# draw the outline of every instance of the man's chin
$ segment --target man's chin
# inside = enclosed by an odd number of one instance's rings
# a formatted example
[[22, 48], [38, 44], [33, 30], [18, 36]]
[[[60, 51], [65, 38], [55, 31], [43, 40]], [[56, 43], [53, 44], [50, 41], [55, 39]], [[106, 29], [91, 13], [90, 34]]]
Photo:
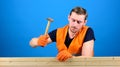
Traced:
[[78, 31], [75, 29], [70, 29], [70, 30], [72, 33], [76, 33]]
[[72, 33], [76, 33], [78, 31], [72, 30], [71, 31]]

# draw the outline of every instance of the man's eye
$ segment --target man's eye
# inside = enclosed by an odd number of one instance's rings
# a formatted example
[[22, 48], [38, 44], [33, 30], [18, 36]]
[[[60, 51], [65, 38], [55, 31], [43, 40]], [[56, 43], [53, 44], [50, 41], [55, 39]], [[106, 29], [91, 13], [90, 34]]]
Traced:
[[82, 23], [80, 22], [82, 21], [77, 21], [78, 24]]
[[73, 22], [76, 22], [74, 21], [76, 20], [72, 19]]

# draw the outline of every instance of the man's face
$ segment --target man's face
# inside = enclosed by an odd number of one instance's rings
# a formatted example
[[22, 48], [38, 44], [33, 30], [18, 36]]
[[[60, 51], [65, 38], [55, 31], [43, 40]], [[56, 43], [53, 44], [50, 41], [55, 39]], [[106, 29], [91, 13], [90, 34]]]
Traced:
[[72, 12], [71, 15], [68, 16], [69, 26], [69, 28], [72, 33], [76, 33], [76, 32], [80, 31], [80, 29], [84, 26], [86, 22], [85, 17], [85, 15], [79, 15], [74, 12]]

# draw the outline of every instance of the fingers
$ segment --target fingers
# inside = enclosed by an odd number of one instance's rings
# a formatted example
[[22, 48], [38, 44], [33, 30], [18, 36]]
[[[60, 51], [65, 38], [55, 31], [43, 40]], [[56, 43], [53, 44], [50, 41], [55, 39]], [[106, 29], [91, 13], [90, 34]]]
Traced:
[[40, 46], [44, 47], [46, 45], [47, 41], [45, 40], [41, 40], [40, 42]]
[[49, 38], [49, 35], [47, 34], [43, 35], [42, 35], [38, 38], [42, 38], [47, 39]]
[[49, 35], [48, 34], [45, 35], [46, 37], [47, 40], [49, 37]]
[[50, 37], [49, 36], [47, 33], [46, 35], [42, 35], [38, 38], [32, 38], [30, 42], [29, 41], [30, 46], [34, 48], [38, 46], [40, 46], [44, 47], [48, 42], [48, 40], [46, 40]]
[[48, 34], [44, 35], [41, 35], [39, 38], [37, 44], [38, 42], [38, 45], [43, 47], [47, 45], [48, 44], [48, 40], [49, 36]]
[[67, 59], [72, 57], [72, 56], [69, 52], [65, 50], [66, 51], [63, 51], [59, 52], [57, 56], [57, 60], [61, 61], [62, 62], [66, 61]]
[[65, 56], [64, 56], [63, 52], [61, 52], [57, 55], [57, 59], [60, 61], [62, 61], [63, 60]]
[[69, 58], [66, 53], [65, 55], [64, 53], [64, 56], [63, 54], [59, 60], [64, 62], [65, 61]]

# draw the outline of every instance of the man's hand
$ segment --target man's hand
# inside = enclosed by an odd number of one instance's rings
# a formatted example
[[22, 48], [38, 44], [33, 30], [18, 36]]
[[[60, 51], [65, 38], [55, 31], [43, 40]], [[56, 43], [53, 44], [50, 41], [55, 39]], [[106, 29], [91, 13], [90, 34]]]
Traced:
[[48, 44], [48, 40], [49, 36], [48, 34], [44, 35], [41, 35], [39, 38], [37, 44], [38, 42], [38, 45], [43, 47], [47, 45]]
[[66, 50], [62, 50], [64, 51], [59, 52], [57, 56], [57, 60], [62, 61], [62, 62], [67, 60], [68, 58], [72, 58], [72, 55]]
[[48, 43], [48, 41], [49, 35], [42, 35], [38, 38], [32, 38], [31, 42], [30, 40], [30, 45], [33, 47], [42, 46], [43, 47], [47, 45]]

